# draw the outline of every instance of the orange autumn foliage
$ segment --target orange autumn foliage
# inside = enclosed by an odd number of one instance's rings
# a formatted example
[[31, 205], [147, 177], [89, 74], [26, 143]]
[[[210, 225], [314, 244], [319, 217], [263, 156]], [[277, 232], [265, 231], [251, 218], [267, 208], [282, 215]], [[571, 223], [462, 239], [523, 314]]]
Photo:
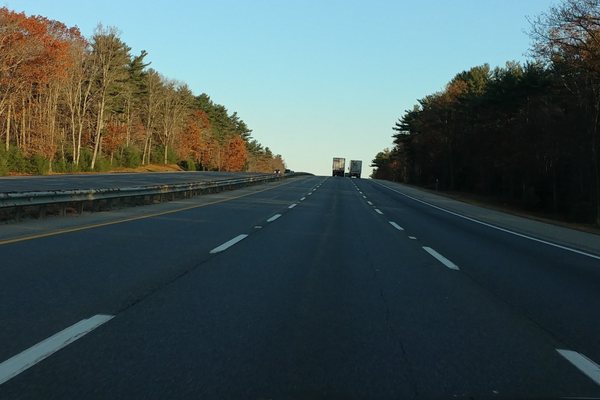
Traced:
[[190, 115], [184, 128], [180, 134], [178, 143], [176, 149], [179, 157], [184, 160], [192, 160], [198, 163], [202, 162], [204, 157], [205, 149], [207, 146], [207, 136], [210, 123], [205, 113], [201, 111], [196, 111]]
[[105, 151], [106, 151], [110, 154], [112, 154], [117, 150], [125, 143], [126, 139], [127, 127], [123, 124], [116, 122], [113, 121], [109, 122], [103, 135], [103, 140], [102, 145]]
[[0, 31], [0, 72], [5, 72], [1, 75], [4, 85], [9, 80], [20, 83], [41, 85], [48, 84], [51, 80], [63, 78], [71, 60], [69, 52], [69, 45], [72, 40], [81, 38], [78, 28], [67, 28], [63, 23], [38, 16], [27, 17], [24, 13], [17, 13], [4, 8], [0, 8], [0, 23], [5, 28]]
[[245, 166], [247, 158], [247, 153], [246, 144], [244, 140], [238, 135], [236, 135], [227, 142], [226, 145], [225, 158], [223, 168], [224, 171], [229, 171], [233, 172], [242, 171]]

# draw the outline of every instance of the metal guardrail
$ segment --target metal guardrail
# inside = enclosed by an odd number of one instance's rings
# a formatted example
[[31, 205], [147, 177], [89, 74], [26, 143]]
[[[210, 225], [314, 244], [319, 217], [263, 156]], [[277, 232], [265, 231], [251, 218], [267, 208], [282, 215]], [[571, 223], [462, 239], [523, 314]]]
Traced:
[[302, 174], [287, 174], [283, 175], [262, 175], [240, 178], [172, 184], [112, 188], [45, 191], [13, 192], [0, 193], [0, 220], [19, 220], [25, 215], [32, 215], [38, 218], [44, 217], [48, 214], [55, 214], [64, 215], [68, 212], [76, 212], [80, 214], [85, 210], [96, 211], [111, 209], [117, 205], [141, 205], [174, 200], [178, 198], [187, 198], [204, 193], [212, 193], [236, 188], [248, 185], [278, 180]]

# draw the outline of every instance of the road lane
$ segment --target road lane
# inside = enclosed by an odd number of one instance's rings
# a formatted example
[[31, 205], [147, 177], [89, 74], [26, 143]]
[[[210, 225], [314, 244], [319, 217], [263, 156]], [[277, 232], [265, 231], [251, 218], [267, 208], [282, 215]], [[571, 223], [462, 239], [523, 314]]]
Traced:
[[600, 263], [596, 259], [499, 231], [441, 211], [397, 194], [369, 181], [362, 181], [357, 183], [375, 204], [386, 212], [387, 216], [403, 226], [407, 235], [416, 236], [422, 244], [435, 248], [458, 265], [464, 273], [488, 290], [504, 300], [519, 312], [550, 332], [561, 343], [585, 354], [594, 360], [600, 360], [600, 327], [597, 316], [600, 309]]
[[[167, 398], [171, 397], [216, 398], [471, 398], [594, 396], [600, 392], [599, 387], [573, 367], [555, 349], [561, 343], [539, 325], [465, 273], [446, 268], [422, 248], [421, 240], [411, 241], [406, 233], [388, 223], [389, 209], [382, 205], [386, 215], [376, 214], [347, 179], [330, 178], [312, 196], [225, 251], [207, 259], [197, 268], [120, 312], [110, 322], [0, 387], [1, 398]], [[435, 249], [454, 260], [451, 255], [436, 245]], [[264, 213], [262, 223], [274, 214]]]
[[210, 257], [209, 251], [220, 244], [264, 221], [264, 216], [283, 210], [294, 200], [318, 183], [322, 178], [295, 178], [288, 183], [244, 197], [185, 211], [32, 240], [0, 245], [1, 268], [0, 317], [3, 326], [0, 330], [0, 360], [6, 359], [50, 335], [80, 320], [99, 313], [115, 314], [140, 300], [169, 282], [197, 267]]

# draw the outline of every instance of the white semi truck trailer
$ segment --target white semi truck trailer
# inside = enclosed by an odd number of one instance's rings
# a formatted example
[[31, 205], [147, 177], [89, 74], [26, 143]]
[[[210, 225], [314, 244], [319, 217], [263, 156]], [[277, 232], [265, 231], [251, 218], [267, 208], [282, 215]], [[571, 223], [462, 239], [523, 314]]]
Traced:
[[332, 176], [339, 176], [343, 177], [344, 176], [345, 168], [345, 158], [334, 157], [333, 160], [332, 172]]
[[361, 178], [362, 166], [362, 161], [360, 160], [351, 160], [350, 162], [349, 175], [351, 177]]

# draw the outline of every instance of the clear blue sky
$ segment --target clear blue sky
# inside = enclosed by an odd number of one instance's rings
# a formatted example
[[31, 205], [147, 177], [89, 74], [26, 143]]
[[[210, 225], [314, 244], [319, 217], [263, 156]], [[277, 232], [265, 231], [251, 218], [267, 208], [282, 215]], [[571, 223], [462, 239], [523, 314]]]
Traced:
[[526, 61], [530, 42], [526, 32], [529, 28], [527, 17], [535, 17], [557, 2], [549, 0], [303, 0], [244, 0], [182, 0], [161, 1], [119, 0], [88, 1], [84, 0], [0, 0], [0, 4], [14, 10], [59, 20], [70, 26], [77, 25], [86, 37], [90, 37], [98, 23], [119, 28], [122, 38], [136, 53], [145, 48], [153, 68], [169, 78], [186, 82], [196, 94], [205, 92], [215, 101], [238, 113], [253, 131], [253, 137], [283, 155], [290, 169], [325, 175], [331, 174], [331, 159], [336, 156], [363, 160], [363, 175], [371, 173], [369, 165], [377, 152], [392, 145], [391, 128], [397, 119], [420, 98], [439, 90], [458, 72], [483, 63], [501, 67], [508, 60]]

